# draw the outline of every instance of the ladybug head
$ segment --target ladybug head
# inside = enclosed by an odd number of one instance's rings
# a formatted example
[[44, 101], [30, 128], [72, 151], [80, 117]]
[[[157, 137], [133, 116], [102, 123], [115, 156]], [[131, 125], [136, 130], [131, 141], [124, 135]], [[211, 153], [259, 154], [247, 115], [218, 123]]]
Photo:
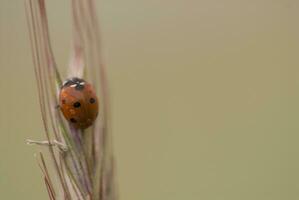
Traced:
[[73, 87], [77, 90], [81, 90], [84, 89], [85, 82], [86, 81], [80, 78], [74, 77], [69, 79], [68, 79], [63, 83], [62, 88], [67, 87]]

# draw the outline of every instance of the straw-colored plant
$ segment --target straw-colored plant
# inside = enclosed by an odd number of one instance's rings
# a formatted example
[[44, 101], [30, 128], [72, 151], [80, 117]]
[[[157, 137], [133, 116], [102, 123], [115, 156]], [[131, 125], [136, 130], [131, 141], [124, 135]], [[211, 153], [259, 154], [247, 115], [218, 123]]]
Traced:
[[[46, 141], [38, 141], [28, 140], [28, 144], [38, 144], [47, 146], [49, 153], [49, 161], [41, 152], [39, 156], [39, 164], [42, 170], [46, 187], [51, 200], [63, 199], [68, 200], [116, 200], [116, 195], [114, 181], [113, 157], [111, 149], [111, 133], [109, 125], [109, 103], [106, 76], [101, 54], [98, 23], [96, 15], [95, 6], [93, 0], [71, 0], [71, 5], [73, 24], [73, 33], [70, 62], [68, 73], [63, 79], [57, 68], [51, 45], [47, 19], [46, 8], [44, 0], [26, 0], [25, 5], [33, 58], [33, 61], [37, 84], [42, 120], [46, 137]], [[58, 103], [58, 96], [63, 80], [72, 77], [76, 77], [83, 78], [93, 84], [99, 99], [100, 104], [99, 114], [95, 122], [90, 128], [83, 130], [73, 128], [64, 118], [60, 111], [57, 107]]]

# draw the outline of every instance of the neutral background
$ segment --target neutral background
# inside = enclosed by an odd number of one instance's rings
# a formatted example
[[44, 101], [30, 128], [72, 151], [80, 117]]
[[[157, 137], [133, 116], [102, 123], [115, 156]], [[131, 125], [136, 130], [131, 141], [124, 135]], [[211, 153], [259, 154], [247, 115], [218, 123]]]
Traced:
[[[299, 199], [299, 22], [299, 2], [295, 0], [201, 0], [194, 1], [168, 0], [125, 0], [97, 1], [100, 18], [112, 97], [113, 121], [113, 133], [121, 200], [292, 200]], [[25, 138], [43, 139], [44, 135], [41, 121], [24, 11], [23, 0], [0, 0], [0, 89], [1, 93], [0, 112], [0, 199], [15, 200], [19, 199], [32, 200], [48, 199], [41, 175], [34, 158], [34, 153], [39, 152], [39, 148], [25, 145]], [[70, 38], [70, 10], [68, 1], [49, 0], [47, 4], [52, 40], [59, 67], [64, 71], [68, 62]]]

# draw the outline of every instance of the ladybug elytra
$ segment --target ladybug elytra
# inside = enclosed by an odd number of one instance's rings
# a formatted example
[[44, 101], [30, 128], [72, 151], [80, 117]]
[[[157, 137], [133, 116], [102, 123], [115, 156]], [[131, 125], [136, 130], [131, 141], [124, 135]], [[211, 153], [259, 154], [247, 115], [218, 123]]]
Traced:
[[70, 78], [72, 79], [67, 79], [63, 84], [60, 91], [59, 98], [59, 106], [64, 116], [71, 124], [73, 126], [77, 129], [85, 129], [92, 125], [96, 118], [98, 114], [98, 109], [99, 105], [97, 95], [96, 97], [95, 91], [91, 84], [82, 79], [76, 77]]

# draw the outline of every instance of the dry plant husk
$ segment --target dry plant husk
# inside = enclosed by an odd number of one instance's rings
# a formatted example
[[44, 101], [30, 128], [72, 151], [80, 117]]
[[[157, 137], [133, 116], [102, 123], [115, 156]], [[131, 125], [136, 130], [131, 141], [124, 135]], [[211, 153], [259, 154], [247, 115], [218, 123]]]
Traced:
[[[46, 145], [49, 151], [49, 158], [40, 153], [38, 162], [43, 174], [47, 191], [51, 200], [63, 199], [68, 200], [116, 200], [114, 162], [112, 151], [109, 109], [109, 98], [105, 67], [102, 61], [100, 44], [99, 29], [94, 2], [93, 0], [71, 0], [71, 5], [73, 29], [72, 46], [70, 54], [70, 62], [67, 75], [62, 79], [57, 67], [51, 46], [45, 2], [44, 0], [26, 0], [25, 5], [31, 45], [34, 68], [38, 91], [39, 101], [46, 140], [42, 142], [29, 141], [29, 143], [41, 144]], [[83, 78], [93, 84], [100, 101], [100, 108], [98, 117], [93, 126], [83, 131], [75, 129], [64, 119], [59, 109], [57, 109], [59, 91], [63, 80], [70, 77], [76, 77]]]

